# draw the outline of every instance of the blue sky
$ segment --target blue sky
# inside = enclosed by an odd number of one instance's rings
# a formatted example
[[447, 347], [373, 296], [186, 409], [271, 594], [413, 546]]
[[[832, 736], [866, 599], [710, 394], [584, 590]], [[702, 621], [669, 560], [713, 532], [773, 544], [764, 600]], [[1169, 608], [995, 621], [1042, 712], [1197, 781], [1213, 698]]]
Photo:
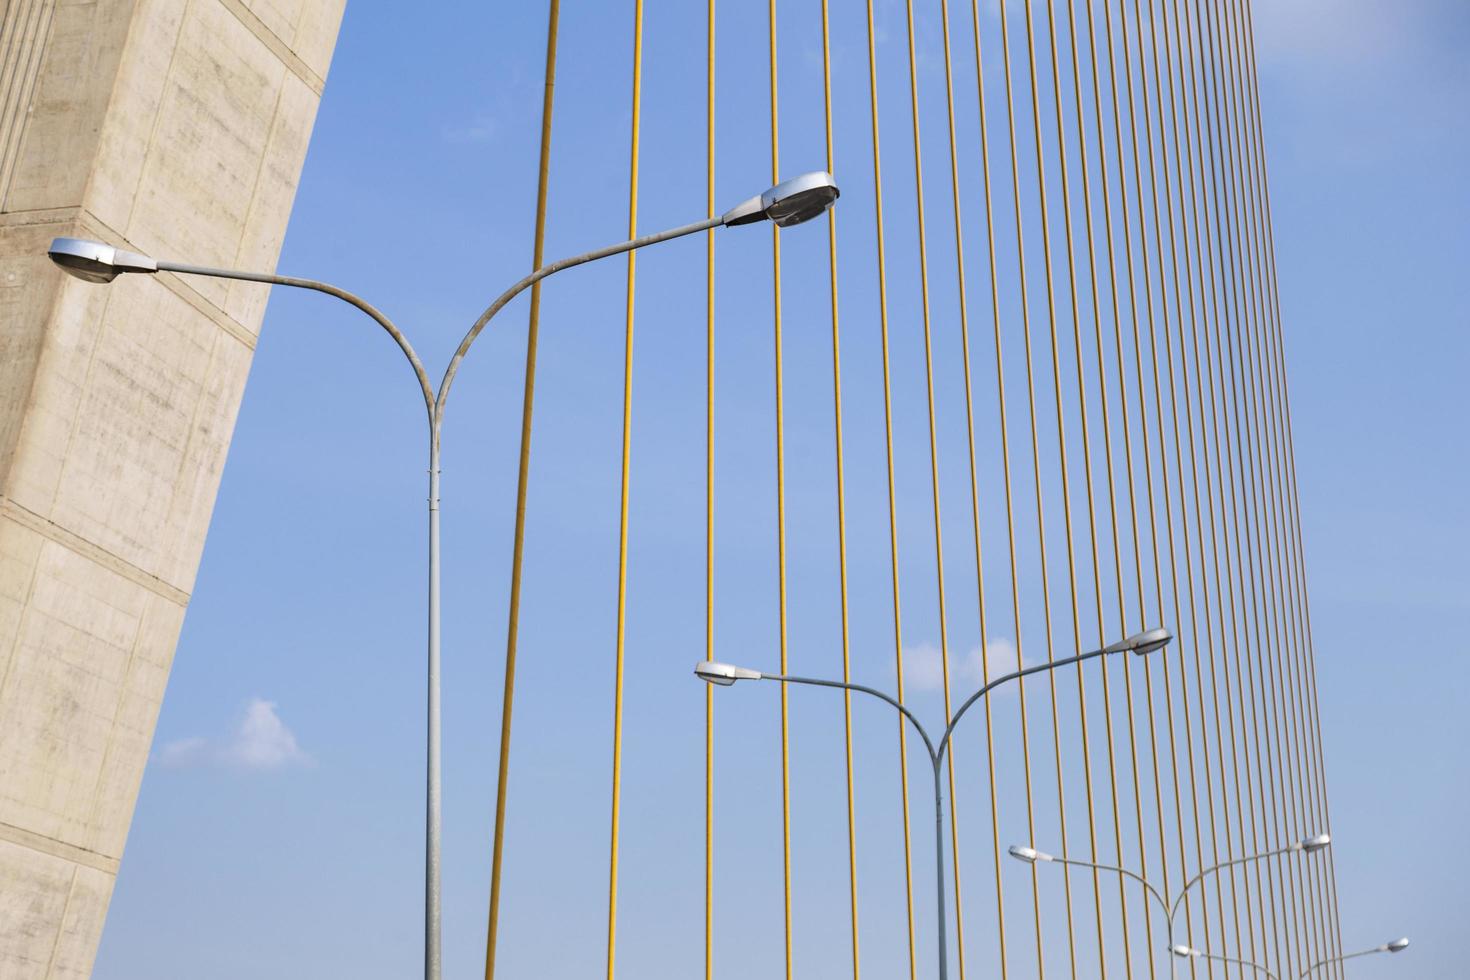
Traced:
[[[423, 410], [390, 342], [343, 304], [277, 290], [267, 316], [95, 973], [99, 977], [412, 976], [421, 956]], [[1470, 132], [1470, 17], [1457, 3], [1258, 4], [1257, 40], [1344, 941], [1351, 947], [1409, 932], [1412, 952], [1356, 973], [1448, 975], [1468, 898], [1455, 828], [1469, 782], [1464, 744], [1470, 671], [1457, 625], [1469, 606], [1463, 420], [1470, 204], [1460, 183]], [[538, 5], [439, 4], [406, 19], [388, 4], [349, 5], [279, 268], [359, 290], [404, 327], [437, 377], [440, 366], [481, 308], [528, 267], [541, 91], [544, 13]], [[542, 344], [501, 953], [503, 975], [581, 977], [603, 970], [624, 267], [620, 261], [569, 273], [547, 285]], [[703, 691], [687, 672], [703, 654], [704, 249], [697, 241], [650, 250], [639, 257], [619, 969], [623, 976], [693, 975], [702, 962]], [[449, 976], [480, 968], [488, 875], [525, 305], [512, 306], [480, 342], [460, 376], [449, 411], [444, 474], [445, 594], [446, 967]], [[719, 234], [717, 287], [717, 651], [755, 666], [775, 666], [770, 239], [766, 230], [733, 229]], [[853, 657], [857, 677], [892, 686], [891, 621], [864, 48], [860, 10], [832, 14]], [[879, 3], [882, 115], [902, 561], [900, 575], [911, 694], [926, 719], [941, 711], [932, 667], [939, 644], [902, 7]], [[790, 625], [792, 670], [831, 675], [841, 669], [832, 515], [831, 324], [826, 290], [826, 232], [813, 225], [783, 235]], [[621, 239], [627, 221], [628, 56], [632, 5], [569, 6], [563, 13], [548, 257]], [[719, 972], [774, 976], [781, 967], [778, 750], [774, 691], [721, 691], [717, 735]], [[951, 650], [968, 684], [979, 650], [970, 547], [937, 15], [919, 10], [921, 89]], [[840, 702], [819, 692], [793, 692], [797, 964], [805, 976], [849, 974]], [[701, 5], [648, 2], [645, 41], [641, 229], [688, 222], [704, 213], [703, 11]], [[872, 977], [906, 969], [893, 729], [881, 711], [857, 708], [863, 967]], [[764, 6], [721, 10], [716, 207], [726, 207], [769, 182]], [[814, 5], [782, 6], [781, 164], [786, 173], [821, 167], [820, 28]], [[988, 795], [961, 780], [968, 951], [980, 963], [994, 962]], [[996, 459], [986, 278], [970, 274], [982, 458]], [[1000, 737], [1001, 845], [1025, 835], [1016, 755]], [[986, 505], [986, 586], [1006, 596], [1003, 514]], [[1008, 927], [1023, 950], [1030, 892], [1025, 875], [1004, 867]], [[1029, 688], [1031, 752], [1039, 767], [1052, 752], [1045, 686]], [[962, 184], [971, 269], [984, 255], [977, 177]], [[1022, 385], [1017, 307], [1004, 288], [1011, 400]], [[1007, 599], [989, 599], [997, 659], [1014, 657]], [[1024, 602], [1021, 622], [1028, 660], [1041, 658], [1040, 603]], [[1038, 844], [1061, 831], [1038, 769]], [[927, 828], [915, 824], [915, 890], [929, 892]], [[1064, 580], [1057, 509], [1048, 515], [1054, 596]], [[1013, 693], [994, 707], [997, 732], [1016, 732]], [[1052, 600], [1060, 649], [1072, 640], [1064, 601]], [[1008, 171], [996, 170], [997, 206], [1008, 207]], [[1069, 817], [1081, 813], [1073, 747]], [[1060, 916], [1060, 888], [1049, 884], [1042, 909]], [[1038, 555], [1021, 553], [1018, 578], [1030, 582]], [[1012, 403], [1012, 442], [1023, 440], [1024, 414]], [[1062, 704], [1076, 704], [1076, 680], [1059, 682]], [[921, 950], [927, 950], [928, 906], [919, 905]], [[1062, 712], [1061, 739], [1074, 746], [1077, 729]]]

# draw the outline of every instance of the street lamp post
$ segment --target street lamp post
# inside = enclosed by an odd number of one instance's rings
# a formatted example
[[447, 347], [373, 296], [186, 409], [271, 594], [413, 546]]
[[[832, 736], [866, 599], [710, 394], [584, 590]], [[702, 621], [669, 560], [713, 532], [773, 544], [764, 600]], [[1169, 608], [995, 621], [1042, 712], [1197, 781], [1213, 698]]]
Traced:
[[695, 666], [695, 675], [712, 684], [728, 686], [740, 680], [765, 680], [843, 689], [871, 695], [891, 705], [917, 730], [928, 752], [934, 776], [936, 888], [937, 903], [936, 920], [938, 972], [940, 980], [947, 980], [947, 954], [944, 871], [942, 784], [942, 763], [956, 725], [969, 708], [983, 696], [996, 687], [1032, 674], [1048, 671], [1108, 654], [1126, 652], [1142, 655], [1160, 650], [1173, 639], [1168, 629], [1158, 628], [1139, 633], [1099, 649], [1012, 672], [987, 683], [968, 697], [950, 719], [937, 745], [917, 718], [897, 699], [877, 689], [849, 682], [771, 674], [719, 662], [701, 662]]
[[1322, 960], [1314, 963], [1300, 974], [1300, 978], [1305, 978], [1320, 968], [1349, 959], [1379, 953], [1399, 953], [1406, 949], [1411, 943], [1408, 937], [1401, 938], [1367, 949]]
[[[1186, 882], [1171, 904], [1163, 894], [1141, 875], [1125, 868], [1049, 854], [1027, 846], [1013, 845], [1008, 848], [1010, 855], [1028, 864], [1051, 863], [1112, 872], [1133, 879], [1142, 885], [1148, 895], [1158, 902], [1166, 917], [1168, 950], [1176, 957], [1198, 957], [1225, 959], [1184, 945], [1176, 945], [1174, 941], [1174, 923], [1178, 912], [1190, 889], [1201, 882], [1208, 876], [1228, 867], [1289, 853], [1312, 853], [1330, 846], [1331, 836], [1324, 832], [1272, 850], [1228, 860], [1205, 868]], [[1261, 970], [1265, 968], [1251, 962], [1231, 960]], [[1177, 976], [1176, 962], [1170, 959], [1171, 977]]]
[[813, 171], [781, 182], [720, 215], [559, 260], [535, 270], [504, 291], [477, 319], [454, 352], [436, 392], [421, 361], [404, 333], [376, 308], [354, 294], [321, 281], [272, 274], [213, 268], [162, 260], [95, 241], [67, 238], [54, 239], [48, 250], [49, 257], [68, 274], [90, 283], [109, 283], [119, 275], [167, 272], [295, 287], [324, 293], [342, 300], [364, 312], [383, 328], [406, 356], [416, 376], [427, 413], [429, 440], [427, 706], [425, 924], [424, 976], [429, 980], [441, 977], [440, 842], [441, 831], [440, 750], [440, 583], [439, 530], [440, 444], [447, 395], [460, 365], [472, 344], [496, 314], [524, 290], [547, 277], [565, 269], [719, 227], [749, 224], [769, 220], [782, 227], [798, 224], [824, 213], [840, 194], [831, 174]]

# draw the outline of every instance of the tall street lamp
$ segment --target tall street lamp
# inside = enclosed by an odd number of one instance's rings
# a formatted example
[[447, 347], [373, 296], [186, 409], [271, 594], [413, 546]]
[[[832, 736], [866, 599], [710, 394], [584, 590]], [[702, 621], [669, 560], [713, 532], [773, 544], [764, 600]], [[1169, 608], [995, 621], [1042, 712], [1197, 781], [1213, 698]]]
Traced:
[[1401, 938], [1364, 950], [1325, 959], [1314, 963], [1300, 974], [1300, 978], [1305, 978], [1322, 967], [1341, 962], [1348, 959], [1379, 953], [1399, 953], [1406, 949], [1411, 943], [1408, 937]]
[[[1178, 912], [1190, 889], [1202, 882], [1204, 878], [1227, 867], [1289, 853], [1312, 853], [1326, 848], [1331, 842], [1330, 834], [1322, 833], [1300, 840], [1279, 848], [1218, 863], [1205, 868], [1186, 882], [1171, 904], [1163, 894], [1141, 875], [1125, 868], [1049, 854], [1028, 846], [1012, 845], [1008, 850], [1013, 857], [1028, 864], [1051, 863], [1113, 872], [1135, 880], [1142, 885], [1148, 895], [1157, 901], [1166, 915], [1168, 949], [1177, 957], [1200, 957], [1222, 959], [1184, 945], [1176, 945], [1174, 941], [1174, 923]], [[1171, 976], [1178, 976], [1175, 961], [1170, 959]], [[1232, 961], [1260, 969], [1264, 968], [1247, 961]]]
[[957, 723], [974, 703], [996, 687], [1032, 674], [1049, 671], [1108, 654], [1127, 652], [1143, 655], [1162, 649], [1173, 639], [1168, 629], [1158, 628], [1136, 634], [1102, 648], [1012, 672], [987, 683], [968, 697], [949, 721], [937, 745], [917, 718], [897, 699], [877, 689], [848, 682], [764, 673], [755, 670], [717, 662], [701, 662], [695, 666], [695, 675], [712, 684], [728, 686], [740, 680], [764, 680], [844, 689], [871, 695], [888, 703], [913, 725], [922, 739], [931, 760], [934, 778], [936, 887], [937, 902], [936, 919], [938, 972], [940, 980], [947, 980], [947, 947], [945, 927], [945, 906], [942, 783], [942, 762]]
[[167, 272], [296, 287], [320, 292], [341, 299], [367, 314], [392, 337], [409, 361], [417, 379], [427, 413], [429, 445], [428, 636], [425, 922], [425, 978], [436, 980], [441, 976], [440, 907], [440, 846], [441, 824], [440, 760], [440, 566], [439, 555], [440, 447], [446, 400], [457, 370], [472, 344], [494, 316], [521, 292], [543, 279], [565, 269], [722, 226], [736, 226], [769, 220], [782, 227], [798, 224], [824, 213], [840, 194], [831, 174], [813, 171], [781, 182], [718, 216], [633, 239], [550, 263], [530, 273], [501, 294], [476, 320], [453, 354], [436, 392], [423, 365], [406, 336], [378, 309], [354, 294], [320, 281], [270, 274], [212, 268], [162, 260], [95, 241], [67, 238], [55, 238], [47, 252], [52, 260], [73, 277], [92, 283], [108, 283], [121, 274]]

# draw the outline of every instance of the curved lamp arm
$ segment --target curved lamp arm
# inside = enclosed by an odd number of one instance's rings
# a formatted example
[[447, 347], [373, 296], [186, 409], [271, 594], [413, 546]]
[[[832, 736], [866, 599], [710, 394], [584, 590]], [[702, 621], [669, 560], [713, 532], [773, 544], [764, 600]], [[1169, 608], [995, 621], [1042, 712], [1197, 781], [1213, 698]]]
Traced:
[[352, 293], [327, 283], [301, 278], [191, 265], [172, 261], [158, 260], [157, 270], [193, 275], [288, 286], [316, 291], [345, 301], [368, 315], [388, 333], [407, 358], [417, 378], [432, 425], [434, 413], [434, 393], [424, 366], [403, 332], [384, 314], [371, 304]]
[[767, 674], [761, 673], [760, 679], [842, 689], [868, 694], [889, 704], [899, 711], [915, 728], [923, 740], [932, 762], [937, 765], [942, 748], [937, 752], [926, 730], [910, 710], [893, 697], [877, 689], [854, 683], [787, 675]]
[[521, 292], [550, 275], [569, 268], [622, 253], [718, 227], [725, 223], [725, 217], [718, 216], [663, 231], [643, 236], [589, 252], [555, 261], [532, 272], [514, 284], [491, 303], [471, 327], [456, 350], [441, 381], [434, 411], [436, 419], [442, 420], [449, 389], [462, 361], [475, 340], [497, 313]]
[[1310, 852], [1325, 847], [1330, 838], [1326, 835], [1316, 837], [1264, 852], [1233, 859], [1205, 868], [1192, 878], [1187, 881], [1175, 899], [1169, 911], [1171, 920], [1190, 889], [1201, 882], [1208, 876], [1228, 867], [1245, 863], [1252, 863], [1267, 858], [1298, 851]]
[[1321, 960], [1311, 965], [1299, 975], [1304, 979], [1322, 967], [1354, 958], [1379, 953], [1397, 953], [1408, 947], [1410, 941], [1406, 938], [1402, 938], [1375, 947]]
[[1109, 648], [1103, 648], [1094, 651], [1054, 660], [1006, 674], [987, 683], [968, 697], [955, 713], [946, 728], [940, 740], [937, 755], [942, 756], [947, 747], [957, 723], [974, 703], [997, 687], [1028, 675], [1053, 670], [1073, 663], [1077, 663], [1116, 651]]
[[1246, 967], [1264, 974], [1272, 980], [1279, 980], [1276, 974], [1266, 967], [1248, 960], [1205, 952], [1194, 948], [1182, 946], [1171, 947], [1171, 954], [1184, 958], [1200, 958], [1227, 963], [1231, 963]]
[[1122, 867], [1097, 863], [1037, 852], [1034, 861], [1016, 853], [1016, 848], [1012, 848], [1011, 853], [1021, 859], [1033, 864], [1037, 861], [1058, 863], [1065, 865], [1112, 872], [1134, 880], [1140, 884], [1152, 898], [1156, 900], [1163, 911], [1168, 915], [1169, 905], [1164, 896], [1148, 881], [1137, 873]]

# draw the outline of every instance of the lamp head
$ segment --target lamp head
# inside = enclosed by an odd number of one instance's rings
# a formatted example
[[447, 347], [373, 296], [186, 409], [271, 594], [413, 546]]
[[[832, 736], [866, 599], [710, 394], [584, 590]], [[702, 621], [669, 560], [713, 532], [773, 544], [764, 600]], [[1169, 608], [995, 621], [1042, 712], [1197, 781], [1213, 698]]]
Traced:
[[1301, 841], [1296, 845], [1297, 849], [1301, 850], [1307, 853], [1312, 853], [1326, 848], [1331, 842], [1331, 838], [1329, 834], [1323, 833], [1305, 839]]
[[1173, 635], [1167, 628], [1159, 627], [1131, 635], [1105, 648], [1105, 652], [1112, 653], [1130, 651], [1138, 655], [1144, 655], [1155, 652], [1167, 646], [1173, 640]]
[[800, 175], [778, 183], [760, 195], [748, 199], [726, 213], [721, 220], [724, 225], [733, 226], [770, 220], [780, 227], [787, 227], [805, 222], [822, 214], [838, 197], [840, 192], [831, 175], [823, 170]]
[[1402, 937], [1386, 944], [1384, 948], [1387, 952], [1394, 953], [1401, 952], [1410, 945], [1410, 941], [1408, 937]]
[[108, 283], [120, 274], [132, 272], [153, 273], [157, 271], [157, 262], [149, 256], [123, 250], [97, 241], [69, 238], [58, 238], [53, 240], [48, 250], [50, 259], [69, 274], [84, 281], [94, 283]]
[[1054, 860], [1053, 856], [1028, 846], [1012, 845], [1008, 849], [1008, 853], [1015, 858], [1029, 864], [1034, 864], [1038, 862], [1050, 862]]
[[695, 675], [708, 683], [723, 686], [733, 685], [737, 680], [758, 680], [763, 677], [760, 672], [720, 662], [703, 661], [696, 664], [694, 671]]
[[1184, 944], [1177, 944], [1169, 948], [1173, 955], [1183, 958], [1194, 957], [1199, 957], [1203, 955], [1200, 951]]

